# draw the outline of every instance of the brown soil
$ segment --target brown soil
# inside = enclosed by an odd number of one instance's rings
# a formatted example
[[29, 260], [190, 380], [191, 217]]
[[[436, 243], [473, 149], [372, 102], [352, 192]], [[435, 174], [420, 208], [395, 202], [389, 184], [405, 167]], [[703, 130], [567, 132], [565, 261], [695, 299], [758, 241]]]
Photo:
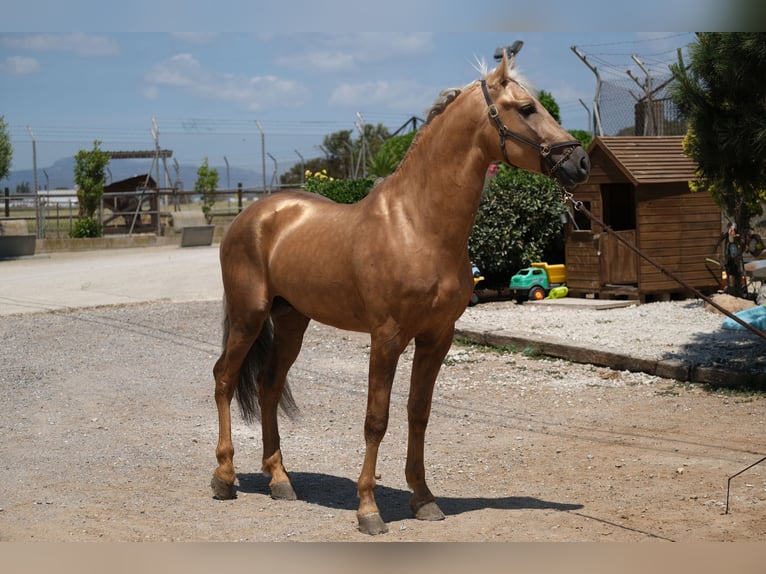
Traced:
[[299, 501], [272, 501], [260, 469], [260, 430], [234, 420], [238, 498], [227, 502], [212, 499], [209, 484], [215, 464], [217, 426], [211, 370], [220, 346], [219, 302], [173, 304], [164, 302], [57, 313], [8, 316], [0, 319], [0, 383], [0, 438], [3, 454], [0, 469], [0, 541], [629, 541], [762, 541], [766, 536], [766, 462], [731, 480], [730, 511], [726, 514], [727, 478], [760, 459], [766, 449], [764, 396], [716, 392], [651, 376], [456, 345], [445, 363], [436, 391], [426, 447], [426, 465], [430, 486], [447, 518], [440, 522], [420, 522], [411, 517], [403, 471], [406, 448], [405, 407], [411, 349], [403, 356], [394, 390], [389, 431], [380, 450], [377, 500], [391, 531], [373, 539], [356, 531], [356, 481], [362, 462], [368, 338], [312, 324], [291, 380], [302, 414], [297, 421], [282, 421], [283, 450]]

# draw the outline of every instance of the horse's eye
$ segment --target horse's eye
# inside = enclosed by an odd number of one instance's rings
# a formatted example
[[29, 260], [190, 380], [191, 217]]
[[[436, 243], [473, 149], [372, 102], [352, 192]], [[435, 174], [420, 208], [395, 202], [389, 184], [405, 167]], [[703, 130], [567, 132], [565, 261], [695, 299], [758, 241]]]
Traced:
[[521, 107], [519, 111], [524, 118], [528, 117], [535, 113], [536, 109], [534, 104], [526, 104]]

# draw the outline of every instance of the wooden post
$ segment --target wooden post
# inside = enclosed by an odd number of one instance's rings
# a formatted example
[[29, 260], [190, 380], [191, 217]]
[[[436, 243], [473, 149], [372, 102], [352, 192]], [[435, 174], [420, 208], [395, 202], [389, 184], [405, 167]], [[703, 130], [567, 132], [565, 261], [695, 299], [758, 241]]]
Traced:
[[237, 185], [237, 193], [238, 213], [242, 212], [243, 207], [243, 203], [242, 184], [240, 181]]
[[10, 198], [9, 200], [10, 191], [8, 187], [4, 187], [4, 207], [5, 217], [10, 217]]

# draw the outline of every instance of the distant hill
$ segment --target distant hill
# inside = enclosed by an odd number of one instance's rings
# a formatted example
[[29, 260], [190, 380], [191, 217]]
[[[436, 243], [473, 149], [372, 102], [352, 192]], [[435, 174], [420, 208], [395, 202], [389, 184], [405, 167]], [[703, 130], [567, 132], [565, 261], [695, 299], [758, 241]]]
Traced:
[[[37, 181], [39, 189], [45, 189], [47, 184], [48, 189], [73, 189], [74, 158], [63, 158], [46, 167], [37, 167]], [[114, 159], [108, 164], [107, 184], [147, 173], [152, 165], [152, 160]], [[245, 188], [261, 188], [263, 184], [262, 172], [234, 167], [230, 167], [229, 174], [232, 189], [236, 187], [240, 181]], [[178, 177], [182, 183], [182, 189], [192, 190], [196, 181], [198, 165], [180, 164], [178, 175], [171, 159], [168, 163], [168, 174], [172, 185]], [[17, 186], [26, 182], [32, 189], [34, 178], [32, 169], [26, 170], [12, 170], [6, 179], [0, 180], [0, 190], [8, 187], [13, 194]], [[226, 166], [209, 166], [218, 170], [219, 188], [223, 189], [227, 187]], [[161, 185], [164, 185], [164, 171], [160, 162], [160, 173]], [[270, 184], [272, 174], [268, 174], [266, 184]], [[156, 166], [151, 176], [157, 178]]]

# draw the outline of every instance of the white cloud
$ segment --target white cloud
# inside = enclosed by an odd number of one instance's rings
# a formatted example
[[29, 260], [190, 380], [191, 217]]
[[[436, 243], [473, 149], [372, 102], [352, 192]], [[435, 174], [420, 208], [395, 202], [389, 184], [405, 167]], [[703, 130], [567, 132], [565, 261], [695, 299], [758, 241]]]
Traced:
[[324, 52], [310, 52], [302, 56], [300, 64], [296, 66], [294, 63], [282, 61], [287, 67], [309, 68], [321, 72], [336, 72], [345, 70], [354, 67], [356, 58], [350, 53], [322, 51]]
[[112, 55], [119, 52], [119, 46], [115, 39], [101, 35], [92, 35], [81, 33], [73, 33], [69, 34], [39, 34], [17, 35], [6, 35], [0, 36], [0, 44], [13, 49], [40, 52], [68, 52], [83, 56], [97, 56]]
[[407, 33], [387, 33], [366, 32], [343, 34], [305, 34], [295, 37], [296, 48], [289, 54], [280, 56], [276, 59], [277, 64], [287, 67], [299, 69], [310, 69], [322, 71], [336, 71], [356, 69], [404, 57], [411, 57], [431, 54], [434, 48], [433, 34], [429, 32]]
[[40, 67], [40, 63], [35, 58], [20, 56], [10, 56], [0, 63], [0, 71], [15, 75], [27, 75], [36, 72]]
[[424, 109], [431, 103], [428, 94], [433, 95], [436, 91], [412, 81], [375, 81], [355, 84], [345, 83], [336, 87], [330, 96], [329, 105], [340, 107], [382, 107], [387, 109], [407, 112], [412, 110]]
[[191, 54], [183, 53], [174, 56], [155, 65], [146, 76], [146, 80], [153, 86], [171, 86], [208, 100], [228, 102], [250, 111], [257, 111], [273, 107], [302, 105], [308, 101], [308, 90], [300, 83], [270, 75], [256, 76], [217, 73], [206, 69]]

